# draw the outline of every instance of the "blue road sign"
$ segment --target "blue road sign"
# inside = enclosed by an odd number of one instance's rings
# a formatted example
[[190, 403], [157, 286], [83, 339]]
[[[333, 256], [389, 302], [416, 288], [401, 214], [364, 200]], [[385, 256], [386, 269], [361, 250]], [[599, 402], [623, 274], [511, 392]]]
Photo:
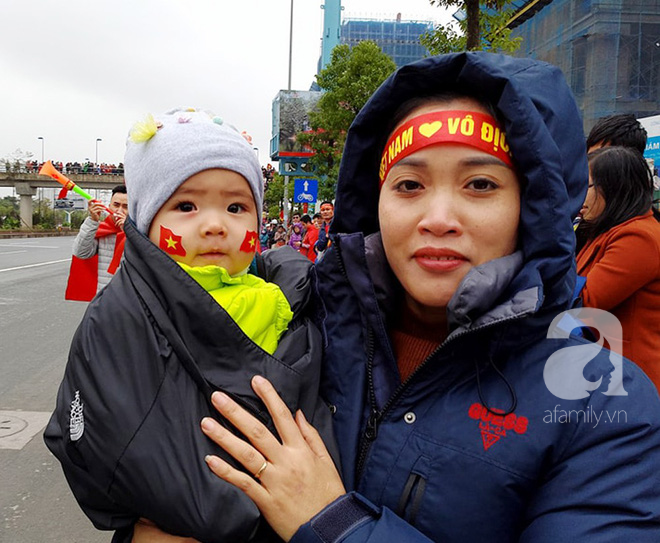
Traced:
[[318, 193], [318, 180], [313, 178], [294, 178], [294, 194], [293, 199], [294, 203], [307, 203], [311, 204], [316, 202]]

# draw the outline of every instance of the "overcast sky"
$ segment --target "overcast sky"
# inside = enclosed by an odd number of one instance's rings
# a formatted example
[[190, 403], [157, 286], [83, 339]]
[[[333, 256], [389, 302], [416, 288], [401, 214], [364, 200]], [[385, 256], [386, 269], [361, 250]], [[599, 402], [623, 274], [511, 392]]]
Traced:
[[[95, 160], [97, 137], [99, 162], [121, 163], [126, 135], [132, 124], [150, 112], [159, 113], [175, 107], [199, 107], [213, 111], [238, 128], [250, 132], [263, 164], [268, 163], [272, 101], [280, 89], [287, 88], [288, 70], [290, 0], [0, 0], [0, 159], [8, 156], [18, 149], [32, 153], [40, 161], [42, 149], [38, 136], [44, 137], [45, 159], [68, 161]], [[292, 82], [293, 90], [308, 90], [316, 72], [322, 28], [322, 0], [295, 0]], [[399, 11], [404, 19], [428, 19], [443, 23], [449, 15], [426, 0], [343, 0], [344, 17], [394, 18]]]

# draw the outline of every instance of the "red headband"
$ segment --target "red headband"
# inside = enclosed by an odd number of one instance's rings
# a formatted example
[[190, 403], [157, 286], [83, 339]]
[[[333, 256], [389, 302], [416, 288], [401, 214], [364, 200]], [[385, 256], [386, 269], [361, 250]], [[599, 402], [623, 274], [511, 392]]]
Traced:
[[513, 167], [511, 156], [505, 133], [500, 127], [497, 121], [490, 115], [472, 111], [439, 111], [418, 116], [410, 119], [393, 133], [386, 145], [381, 160], [379, 172], [381, 186], [392, 166], [402, 159], [427, 146], [442, 143], [457, 143], [467, 145], [483, 151], [492, 155], [503, 161], [508, 166]]

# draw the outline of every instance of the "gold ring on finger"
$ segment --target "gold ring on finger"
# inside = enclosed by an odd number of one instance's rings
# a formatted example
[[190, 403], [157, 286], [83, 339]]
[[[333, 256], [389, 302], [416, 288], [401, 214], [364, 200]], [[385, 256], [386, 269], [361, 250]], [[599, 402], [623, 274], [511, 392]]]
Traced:
[[260, 468], [253, 476], [255, 479], [259, 480], [263, 473], [266, 469], [268, 467], [268, 463], [265, 459], [261, 467]]

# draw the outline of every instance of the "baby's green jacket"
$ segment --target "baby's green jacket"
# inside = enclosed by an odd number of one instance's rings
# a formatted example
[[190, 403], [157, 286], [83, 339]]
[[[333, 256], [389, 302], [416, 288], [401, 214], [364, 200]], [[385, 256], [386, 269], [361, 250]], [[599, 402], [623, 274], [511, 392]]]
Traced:
[[179, 263], [181, 267], [215, 299], [227, 312], [247, 336], [269, 354], [273, 354], [277, 348], [279, 340], [294, 316], [288, 301], [278, 285], [266, 281], [254, 275], [247, 273], [233, 277], [229, 275], [225, 268], [213, 265], [194, 267]]

